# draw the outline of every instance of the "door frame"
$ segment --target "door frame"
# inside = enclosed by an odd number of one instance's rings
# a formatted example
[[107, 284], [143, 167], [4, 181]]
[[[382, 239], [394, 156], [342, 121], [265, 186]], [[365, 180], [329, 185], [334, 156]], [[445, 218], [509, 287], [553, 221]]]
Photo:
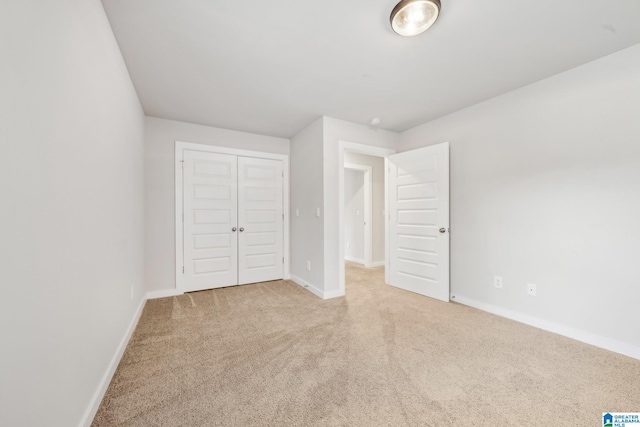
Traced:
[[174, 159], [175, 175], [175, 272], [176, 290], [180, 293], [184, 293], [183, 280], [184, 252], [183, 213], [183, 154], [185, 150], [211, 153], [226, 154], [265, 159], [279, 160], [283, 162], [283, 212], [284, 216], [283, 233], [283, 248], [284, 260], [283, 273], [285, 281], [290, 279], [290, 215], [289, 155], [263, 152], [192, 143], [175, 140], [175, 155]]
[[345, 265], [344, 261], [345, 253], [345, 243], [344, 226], [345, 222], [344, 213], [344, 155], [345, 151], [384, 158], [385, 192], [385, 277], [385, 282], [388, 283], [388, 261], [388, 219], [389, 215], [388, 204], [388, 190], [387, 176], [388, 166], [386, 157], [396, 153], [396, 150], [387, 148], [340, 140], [338, 150], [339, 158], [338, 183], [339, 201], [338, 205], [339, 259], [339, 277], [340, 281], [338, 295], [345, 295]]
[[[364, 173], [364, 190], [364, 207], [363, 216], [365, 221], [364, 238], [364, 256], [363, 263], [365, 267], [372, 267], [372, 254], [373, 250], [372, 245], [373, 241], [372, 214], [372, 166], [346, 163], [344, 165], [345, 169], [353, 170]], [[342, 202], [344, 205], [344, 200]]]

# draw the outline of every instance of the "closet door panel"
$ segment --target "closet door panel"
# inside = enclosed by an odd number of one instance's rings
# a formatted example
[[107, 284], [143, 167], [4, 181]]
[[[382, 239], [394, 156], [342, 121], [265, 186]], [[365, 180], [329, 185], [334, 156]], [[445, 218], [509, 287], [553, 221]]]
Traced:
[[184, 154], [183, 177], [183, 216], [184, 286], [186, 292], [234, 285], [238, 284], [238, 262], [237, 231], [232, 230], [237, 227], [237, 156], [186, 150]]
[[238, 157], [238, 224], [239, 228], [238, 239], [238, 284], [244, 284], [283, 279], [283, 161], [243, 157]]

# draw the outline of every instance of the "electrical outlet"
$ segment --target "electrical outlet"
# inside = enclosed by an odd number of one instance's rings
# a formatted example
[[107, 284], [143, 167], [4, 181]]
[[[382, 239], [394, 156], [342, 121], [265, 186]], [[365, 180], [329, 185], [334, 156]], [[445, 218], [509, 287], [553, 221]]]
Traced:
[[320, 217], [320, 208], [317, 208], [316, 211], [316, 217], [320, 218], [318, 217]]
[[536, 284], [528, 283], [527, 286], [527, 294], [530, 296], [537, 296], [537, 288]]
[[502, 289], [503, 287], [503, 278], [499, 276], [494, 276], [494, 287], [497, 288]]
[[300, 216], [299, 209], [296, 209], [295, 212], [296, 217], [299, 217]]
[[307, 260], [307, 270], [310, 271], [311, 271], [311, 261], [309, 260]]
[[360, 215], [360, 211], [358, 210], [356, 210], [356, 216], [359, 216]]

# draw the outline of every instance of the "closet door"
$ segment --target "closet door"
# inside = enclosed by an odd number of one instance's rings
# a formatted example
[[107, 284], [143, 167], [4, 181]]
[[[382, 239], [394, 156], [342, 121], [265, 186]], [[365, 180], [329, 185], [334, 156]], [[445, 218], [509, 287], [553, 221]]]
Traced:
[[282, 161], [242, 157], [238, 157], [238, 248], [239, 260], [238, 273], [239, 284], [244, 284], [283, 279], [283, 166]]
[[238, 284], [237, 216], [237, 156], [185, 150], [183, 160], [183, 214], [184, 239], [183, 243], [184, 257], [184, 292], [194, 291]]

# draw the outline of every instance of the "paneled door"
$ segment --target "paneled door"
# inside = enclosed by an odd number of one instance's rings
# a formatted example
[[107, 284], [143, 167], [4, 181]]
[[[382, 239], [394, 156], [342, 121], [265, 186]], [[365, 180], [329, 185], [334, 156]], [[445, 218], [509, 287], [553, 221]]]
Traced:
[[284, 277], [283, 161], [186, 150], [183, 155], [183, 264], [182, 291], [186, 292], [281, 279]]
[[449, 143], [444, 143], [389, 156], [389, 204], [390, 214], [389, 235], [390, 285], [444, 301], [449, 301]]
[[187, 292], [238, 284], [237, 248], [237, 156], [184, 150], [183, 181], [184, 273], [183, 290]]
[[283, 165], [281, 161], [246, 157], [238, 157], [238, 221], [239, 227], [238, 242], [239, 264], [238, 268], [239, 284], [244, 284], [282, 279], [284, 270], [283, 235]]

